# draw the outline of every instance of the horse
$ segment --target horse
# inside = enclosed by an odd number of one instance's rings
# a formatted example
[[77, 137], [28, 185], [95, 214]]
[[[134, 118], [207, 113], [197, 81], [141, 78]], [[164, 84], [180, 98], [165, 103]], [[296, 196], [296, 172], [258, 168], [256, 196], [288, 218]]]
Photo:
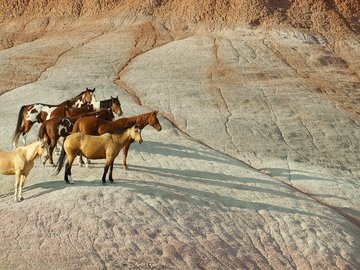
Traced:
[[81, 107], [82, 105], [89, 104], [94, 101], [93, 94], [96, 88], [92, 89], [86, 88], [86, 90], [82, 92], [74, 98], [65, 101], [57, 105], [52, 105], [40, 103], [36, 103], [32, 104], [24, 105], [20, 108], [18, 115], [17, 122], [12, 141], [14, 148], [17, 146], [20, 135], [24, 136], [23, 137], [23, 144], [26, 145], [26, 136], [29, 131], [35, 122], [42, 123], [45, 119], [50, 119], [53, 111], [58, 107]]
[[[55, 117], [44, 121], [40, 127], [38, 135], [38, 138], [46, 140], [49, 144], [49, 163], [54, 166], [53, 157], [53, 151], [57, 144], [59, 138], [68, 136], [72, 132], [73, 126], [77, 119], [87, 116], [95, 116], [101, 119], [107, 120], [109, 121], [113, 120], [114, 116], [112, 112], [111, 108], [107, 109], [102, 109], [99, 111], [87, 113], [84, 113], [74, 117]], [[44, 166], [47, 160], [44, 158], [43, 164]]]
[[112, 97], [111, 95], [111, 98], [106, 100], [99, 101], [95, 101], [91, 103], [94, 107], [95, 110], [98, 110], [106, 108], [111, 108], [113, 112], [120, 116], [123, 114], [120, 101], [119, 102], [118, 96], [116, 97]]
[[[123, 118], [113, 121], [108, 121], [104, 120], [94, 117], [85, 117], [77, 120], [73, 128], [73, 132], [81, 132], [85, 134], [94, 135], [100, 135], [106, 133], [113, 133], [122, 128], [126, 128], [134, 125], [138, 125], [141, 130], [147, 125], [154, 127], [157, 131], [161, 131], [162, 128], [157, 117], [158, 110], [152, 112], [143, 114], [127, 118]], [[123, 147], [123, 169], [128, 171], [127, 161], [127, 156], [130, 146], [133, 141], [129, 140]]]
[[106, 182], [106, 176], [110, 167], [109, 177], [109, 181], [113, 183], [113, 179], [112, 174], [114, 161], [123, 146], [131, 140], [141, 144], [143, 140], [141, 136], [141, 130], [138, 126], [133, 126], [122, 130], [115, 134], [109, 134], [109, 133], [98, 136], [94, 136], [81, 133], [73, 133], [66, 138], [64, 142], [59, 160], [58, 159], [56, 174], [60, 172], [64, 164], [65, 156], [67, 156], [67, 161], [65, 165], [65, 169], [64, 180], [66, 183], [70, 183], [69, 178], [71, 175], [71, 168], [74, 160], [78, 155], [82, 155], [90, 159], [106, 159], [102, 179], [104, 185]]
[[0, 151], [0, 173], [7, 175], [15, 175], [15, 188], [14, 201], [18, 202], [23, 200], [22, 191], [26, 178], [34, 165], [34, 161], [37, 157], [46, 156], [48, 155], [48, 145], [45, 141], [41, 140], [25, 146], [19, 147], [9, 152], [5, 151]]
[[94, 101], [90, 104], [88, 104], [78, 108], [76, 107], [61, 106], [56, 108], [51, 114], [51, 118], [56, 117], [74, 117], [78, 115], [83, 113], [88, 112], [98, 111], [102, 109], [106, 109], [111, 108], [113, 113], [118, 114], [116, 115], [121, 116], [123, 114], [120, 102], [118, 98], [119, 97], [112, 97], [109, 99], [98, 101]]
[[76, 107], [60, 106], [56, 107], [51, 113], [50, 117], [48, 119], [54, 118], [57, 117], [74, 117], [81, 114], [85, 113], [94, 112], [95, 110], [94, 106], [91, 104], [87, 104], [80, 107]]

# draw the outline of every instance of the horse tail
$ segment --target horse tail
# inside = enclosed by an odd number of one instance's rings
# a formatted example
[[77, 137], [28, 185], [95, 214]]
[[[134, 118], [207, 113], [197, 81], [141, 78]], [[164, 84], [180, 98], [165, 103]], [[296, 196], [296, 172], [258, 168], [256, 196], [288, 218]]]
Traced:
[[40, 139], [44, 139], [46, 130], [46, 122], [47, 121], [43, 122], [39, 129], [38, 138]]
[[64, 138], [63, 144], [59, 158], [56, 165], [57, 169], [56, 167], [56, 175], [58, 175], [64, 165], [64, 162], [66, 155], [64, 147], [65, 140]]
[[23, 105], [20, 109], [18, 115], [16, 127], [14, 132], [12, 141], [15, 147], [17, 145], [20, 134], [20, 129], [22, 125], [23, 119], [23, 113], [26, 107], [26, 105]]

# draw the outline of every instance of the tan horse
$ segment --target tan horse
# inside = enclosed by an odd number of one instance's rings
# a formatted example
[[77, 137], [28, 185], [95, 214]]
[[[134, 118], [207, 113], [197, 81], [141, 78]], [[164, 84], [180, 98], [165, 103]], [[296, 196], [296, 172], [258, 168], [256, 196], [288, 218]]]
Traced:
[[34, 161], [37, 157], [46, 156], [48, 155], [48, 144], [44, 141], [41, 140], [26, 146], [22, 146], [8, 152], [0, 151], [0, 173], [7, 175], [15, 175], [15, 188], [14, 201], [21, 201], [24, 199], [22, 195], [22, 191], [26, 178], [34, 165]]
[[[94, 117], [84, 117], [76, 121], [73, 128], [73, 132], [81, 132], [85, 134], [94, 135], [99, 135], [107, 133], [113, 133], [120, 129], [130, 127], [136, 124], [141, 129], [148, 125], [152, 126], [154, 128], [158, 131], [161, 131], [162, 127], [157, 117], [158, 111], [151, 112], [126, 118], [121, 118], [117, 120], [113, 121], [108, 121]], [[123, 148], [123, 166], [124, 170], [128, 170], [127, 161], [127, 157], [130, 146], [133, 141], [131, 140], [125, 144]]]
[[106, 181], [105, 179], [110, 166], [109, 179], [110, 182], [114, 182], [112, 177], [113, 165], [115, 159], [118, 155], [123, 146], [131, 140], [141, 144], [142, 143], [141, 130], [138, 126], [133, 126], [129, 128], [124, 129], [117, 134], [110, 134], [108, 133], [98, 136], [89, 135], [81, 133], [73, 133], [66, 138], [58, 161], [56, 174], [59, 173], [63, 166], [66, 154], [68, 158], [65, 167], [65, 171], [64, 180], [68, 183], [70, 183], [69, 176], [71, 177], [71, 168], [74, 160], [78, 155], [82, 155], [90, 159], [106, 159], [102, 181], [105, 185]]

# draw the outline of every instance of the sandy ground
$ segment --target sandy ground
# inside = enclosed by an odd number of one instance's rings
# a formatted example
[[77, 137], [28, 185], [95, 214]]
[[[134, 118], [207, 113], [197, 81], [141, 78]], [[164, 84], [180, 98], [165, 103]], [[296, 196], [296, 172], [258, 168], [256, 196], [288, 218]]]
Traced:
[[[351, 98], [342, 98], [341, 91], [352, 91], [348, 95], [359, 96], [356, 58], [349, 57], [350, 51], [342, 52], [348, 43], [354, 55], [359, 55], [359, 41], [342, 40], [337, 55], [318, 37], [287, 29], [268, 31], [245, 28], [208, 33], [202, 30], [180, 34], [147, 23], [105, 19], [97, 21], [97, 29], [85, 24], [71, 31], [51, 35], [1, 51], [0, 55], [2, 72], [12, 70], [16, 76], [24, 72], [23, 83], [16, 85], [2, 81], [7, 92], [1, 95], [0, 122], [1, 150], [10, 149], [18, 111], [21, 105], [35, 102], [58, 103], [79, 93], [86, 87], [96, 87], [97, 100], [119, 95], [125, 117], [156, 109], [160, 110], [161, 133], [147, 126], [143, 132], [144, 144], [131, 146], [128, 161], [130, 170], [125, 172], [121, 167], [121, 155], [117, 158], [114, 172], [115, 184], [101, 185], [103, 161], [97, 161], [89, 168], [73, 167], [74, 185], [66, 185], [61, 174], [56, 176], [52, 167], [41, 168], [39, 160], [31, 173], [24, 192], [25, 201], [13, 203], [14, 177], [0, 175], [0, 269], [245, 269], [356, 269], [360, 267], [359, 186], [359, 123], [355, 116], [358, 108]], [[38, 126], [34, 126], [28, 137], [29, 142], [36, 140]], [[348, 61], [345, 66], [334, 57]], [[330, 89], [330, 93], [320, 93]]]

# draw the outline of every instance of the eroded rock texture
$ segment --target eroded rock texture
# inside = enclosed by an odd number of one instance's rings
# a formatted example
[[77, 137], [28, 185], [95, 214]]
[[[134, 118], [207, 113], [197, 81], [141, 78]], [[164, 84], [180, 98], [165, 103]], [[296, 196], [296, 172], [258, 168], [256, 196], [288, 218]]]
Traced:
[[[90, 168], [73, 167], [74, 185], [66, 185], [61, 174], [55, 176], [53, 167], [42, 168], [38, 161], [25, 186], [24, 202], [12, 203], [14, 176], [0, 176], [0, 269], [115, 269], [360, 269], [360, 202], [359, 198], [360, 108], [360, 72], [359, 1], [180, 1], [33, 1], [1, 1], [0, 6], [0, 100], [0, 149], [9, 151], [18, 111], [22, 105], [37, 102], [56, 104], [72, 97], [88, 87], [95, 87], [97, 100], [119, 95], [125, 117], [158, 109], [163, 130], [159, 132], [147, 126], [143, 131], [144, 144], [131, 146], [128, 161], [130, 171], [122, 171], [122, 153], [116, 160], [114, 172], [115, 184], [102, 186], [103, 160], [94, 161]], [[34, 126], [27, 138], [28, 142], [36, 140], [38, 126]]]

